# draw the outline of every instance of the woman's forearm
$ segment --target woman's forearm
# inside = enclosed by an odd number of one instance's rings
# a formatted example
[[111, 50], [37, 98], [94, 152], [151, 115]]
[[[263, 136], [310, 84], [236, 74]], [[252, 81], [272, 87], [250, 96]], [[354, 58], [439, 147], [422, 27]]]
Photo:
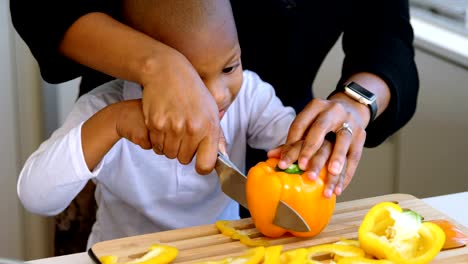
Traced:
[[157, 71], [158, 61], [162, 61], [159, 58], [168, 54], [168, 51], [173, 52], [175, 51], [166, 45], [145, 35], [145, 34], [135, 30], [116, 20], [110, 16], [103, 13], [96, 12], [89, 13], [79, 18], [67, 31], [60, 45], [60, 52], [69, 58], [81, 64], [115, 77], [136, 82], [142, 84], [147, 77]]

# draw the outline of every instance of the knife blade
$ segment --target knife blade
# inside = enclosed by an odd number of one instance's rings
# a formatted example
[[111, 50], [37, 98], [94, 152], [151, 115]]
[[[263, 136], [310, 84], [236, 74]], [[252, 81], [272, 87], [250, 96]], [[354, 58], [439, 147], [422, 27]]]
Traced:
[[[222, 191], [228, 196], [237, 202], [248, 210], [245, 188], [246, 190], [246, 184], [247, 178], [222, 152], [218, 151], [218, 155], [215, 167], [215, 169], [218, 175]], [[274, 222], [274, 224], [287, 229], [302, 232], [310, 231], [310, 228], [303, 218], [292, 208], [281, 200], [278, 204]]]

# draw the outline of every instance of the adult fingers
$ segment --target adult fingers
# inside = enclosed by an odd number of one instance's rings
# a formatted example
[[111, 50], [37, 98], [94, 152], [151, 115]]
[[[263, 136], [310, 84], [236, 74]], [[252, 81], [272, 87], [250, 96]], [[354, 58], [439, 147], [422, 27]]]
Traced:
[[330, 102], [325, 110], [320, 113], [314, 122], [310, 127], [304, 139], [304, 143], [299, 156], [299, 167], [303, 169], [308, 167], [308, 163], [309, 161], [315, 153], [322, 145], [326, 136], [330, 131], [334, 131], [343, 121], [348, 116], [343, 106], [339, 104]]
[[347, 164], [343, 181], [343, 185], [342, 190], [343, 190], [348, 186], [352, 179], [355, 173], [362, 155], [366, 134], [364, 130], [363, 130], [359, 133], [355, 135], [352, 143], [349, 149], [347, 157]]
[[306, 175], [312, 180], [316, 180], [318, 177], [321, 170], [325, 167], [327, 162], [329, 159], [332, 149], [332, 145], [329, 141], [325, 140], [322, 145], [316, 153], [311, 159], [309, 162], [309, 166], [307, 170]]
[[332, 154], [330, 158], [330, 161], [328, 165], [328, 171], [332, 174], [337, 175], [343, 170], [343, 166], [346, 160], [347, 154], [353, 138], [353, 133], [350, 127], [349, 123], [344, 123], [341, 127], [336, 130], [336, 138]]
[[196, 161], [196, 171], [200, 174], [204, 175], [210, 173], [214, 168], [217, 157], [219, 138], [219, 130], [220, 128], [218, 123], [218, 126], [213, 126], [206, 131], [208, 132], [206, 135], [200, 142], [198, 146]]

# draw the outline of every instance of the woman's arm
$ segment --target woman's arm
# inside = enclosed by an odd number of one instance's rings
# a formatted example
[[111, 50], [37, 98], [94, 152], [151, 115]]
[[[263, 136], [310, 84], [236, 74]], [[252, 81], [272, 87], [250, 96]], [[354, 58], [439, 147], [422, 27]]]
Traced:
[[[134, 81], [144, 86], [143, 99], [143, 111], [147, 126], [150, 130], [151, 142], [155, 152], [171, 158], [178, 158], [181, 163], [188, 164], [197, 153], [196, 169], [199, 173], [206, 174], [214, 168], [220, 132], [217, 106], [207, 89], [189, 61], [180, 53], [164, 44], [115, 20], [109, 13], [117, 14], [116, 7], [111, 5], [114, 1], [98, 0], [69, 1], [37, 1], [11, 0], [11, 11], [15, 27], [26, 42], [39, 62], [42, 75], [47, 82], [61, 82], [80, 76], [85, 66], [118, 78]], [[170, 147], [180, 145], [176, 151]]]

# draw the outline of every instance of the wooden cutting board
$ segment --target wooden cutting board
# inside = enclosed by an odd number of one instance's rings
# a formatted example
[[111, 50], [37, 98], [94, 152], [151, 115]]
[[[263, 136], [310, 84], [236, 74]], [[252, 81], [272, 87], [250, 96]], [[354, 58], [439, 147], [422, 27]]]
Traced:
[[[179, 254], [173, 263], [194, 263], [200, 261], [213, 260], [242, 255], [249, 248], [238, 242], [220, 234], [214, 224], [167, 231], [118, 239], [100, 242], [92, 246], [88, 252], [91, 258], [97, 263], [99, 257], [107, 255], [115, 255], [119, 257], [119, 262], [126, 261], [142, 256], [152, 244], [161, 243], [176, 246], [179, 250]], [[307, 239], [288, 236], [275, 239], [268, 239], [270, 245], [283, 244], [283, 251], [303, 247], [308, 247], [319, 244], [332, 243], [344, 238], [349, 239], [357, 239], [358, 228], [364, 216], [371, 207], [379, 202], [388, 201], [397, 202], [403, 208], [409, 208], [421, 214], [426, 220], [439, 219], [448, 219], [458, 226], [464, 233], [468, 235], [468, 228], [457, 223], [452, 219], [413, 196], [405, 194], [391, 194], [382, 196], [338, 203], [333, 216], [329, 224], [319, 235]], [[468, 247], [441, 251], [432, 263], [468, 263]], [[255, 228], [250, 218], [231, 222], [234, 228], [248, 231], [251, 237], [266, 239]]]

